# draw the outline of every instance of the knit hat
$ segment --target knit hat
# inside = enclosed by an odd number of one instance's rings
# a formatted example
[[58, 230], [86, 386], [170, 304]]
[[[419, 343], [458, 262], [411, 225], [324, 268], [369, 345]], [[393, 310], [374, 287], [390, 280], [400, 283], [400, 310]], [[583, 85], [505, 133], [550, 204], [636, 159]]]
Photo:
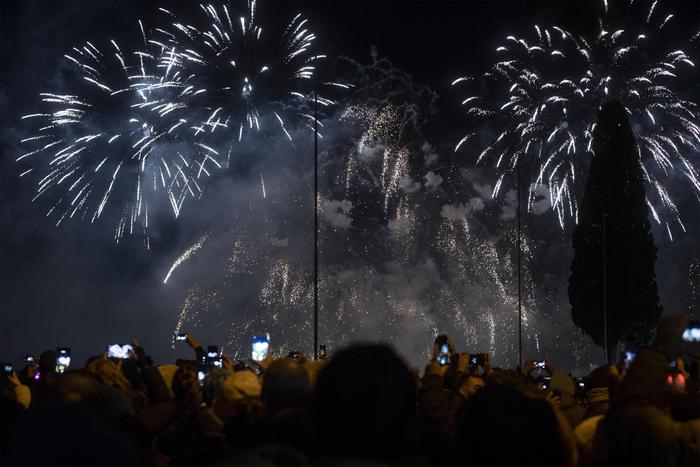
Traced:
[[575, 385], [573, 379], [568, 375], [564, 373], [558, 372], [552, 375], [550, 380], [549, 387], [552, 390], [557, 390], [561, 393], [575, 394]]
[[259, 397], [261, 393], [261, 384], [257, 376], [251, 371], [244, 370], [235, 372], [232, 376], [226, 379], [223, 384], [220, 396], [228, 400], [232, 400], [241, 399], [247, 397]]

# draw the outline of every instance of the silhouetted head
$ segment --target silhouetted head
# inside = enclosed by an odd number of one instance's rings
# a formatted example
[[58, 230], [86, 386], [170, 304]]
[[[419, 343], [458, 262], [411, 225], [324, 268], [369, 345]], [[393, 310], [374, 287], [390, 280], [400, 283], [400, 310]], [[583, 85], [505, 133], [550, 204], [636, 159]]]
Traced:
[[561, 425], [552, 407], [544, 398], [527, 396], [517, 388], [498, 385], [489, 385], [467, 400], [458, 417], [457, 433], [455, 442], [454, 461], [455, 465], [551, 465], [564, 466], [572, 464], [573, 456], [565, 440], [565, 435], [561, 430]]
[[128, 414], [133, 414], [133, 407], [127, 393], [119, 388], [102, 382], [98, 377], [91, 373], [84, 371], [69, 371], [57, 378], [50, 390], [52, 402], [78, 402], [86, 404], [92, 408], [106, 420], [115, 421]]
[[224, 429], [224, 433], [230, 442], [244, 445], [247, 441], [256, 439], [263, 435], [268, 429], [268, 417], [267, 409], [263, 401], [258, 397], [246, 397], [232, 400], [227, 408], [227, 412], [223, 418], [225, 420]]
[[464, 397], [467, 398], [473, 397], [479, 390], [483, 388], [485, 384], [483, 378], [477, 375], [471, 375], [467, 374], [459, 378], [456, 385], [458, 393]]
[[568, 374], [557, 372], [552, 375], [549, 385], [549, 389], [558, 391], [563, 394], [567, 394], [573, 397], [576, 391], [576, 386], [574, 381]]
[[261, 393], [261, 384], [257, 375], [249, 370], [244, 370], [240, 371], [237, 371], [223, 382], [219, 399], [226, 399], [231, 401], [251, 397], [260, 397]]
[[41, 374], [42, 378], [46, 375], [55, 372], [55, 369], [57, 353], [52, 350], [46, 350], [40, 355], [39, 360], [39, 370]]
[[81, 402], [66, 402], [54, 401], [30, 411], [25, 420], [13, 430], [10, 442], [9, 465], [42, 466], [46, 465], [59, 466], [89, 466], [100, 465], [105, 466], [146, 465], [145, 455], [128, 435], [104, 419], [94, 408]]
[[172, 385], [172, 390], [175, 400], [180, 403], [190, 404], [193, 406], [199, 406], [202, 400], [202, 396], [198, 376], [197, 368], [191, 363], [180, 365], [173, 376]]
[[93, 360], [85, 366], [85, 371], [94, 375], [102, 384], [116, 388], [129, 393], [132, 391], [132, 386], [122, 371], [118, 364], [117, 364], [105, 357], [101, 357]]
[[519, 372], [510, 369], [494, 368], [491, 373], [487, 377], [487, 381], [489, 385], [496, 385], [522, 388], [524, 381], [523, 376]]
[[588, 388], [609, 388], [615, 386], [620, 377], [617, 367], [613, 364], [609, 364], [607, 365], [601, 366], [593, 370], [587, 377], [587, 384]]
[[395, 459], [407, 452], [406, 437], [415, 411], [416, 389], [413, 377], [407, 367], [391, 348], [385, 345], [358, 345], [343, 350], [337, 353], [322, 370], [317, 381], [315, 399], [315, 413], [321, 448], [327, 455], [372, 459]]
[[314, 389], [318, 378], [319, 373], [326, 364], [328, 360], [324, 359], [318, 359], [316, 360], [308, 360], [303, 363], [305, 369], [308, 375], [310, 384], [312, 389]]
[[213, 368], [209, 373], [203, 383], [202, 390], [203, 399], [207, 406], [211, 407], [214, 401], [222, 392], [224, 383], [229, 376], [225, 370], [217, 368]]
[[308, 375], [302, 363], [292, 358], [284, 358], [273, 362], [266, 371], [263, 380], [261, 396], [272, 413], [284, 408], [303, 404], [304, 400], [310, 391], [310, 384]]

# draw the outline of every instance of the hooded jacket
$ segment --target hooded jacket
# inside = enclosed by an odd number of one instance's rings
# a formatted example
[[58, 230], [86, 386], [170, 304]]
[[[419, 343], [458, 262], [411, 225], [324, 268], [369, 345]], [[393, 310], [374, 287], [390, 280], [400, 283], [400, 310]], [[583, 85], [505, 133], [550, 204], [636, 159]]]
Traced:
[[642, 348], [638, 352], [614, 397], [607, 419], [608, 434], [610, 445], [610, 455], [608, 462], [614, 465], [639, 465], [643, 466], [660, 465], [700, 465], [700, 418], [680, 423], [673, 419], [666, 408], [666, 381], [669, 369], [668, 359], [661, 353], [650, 348]]

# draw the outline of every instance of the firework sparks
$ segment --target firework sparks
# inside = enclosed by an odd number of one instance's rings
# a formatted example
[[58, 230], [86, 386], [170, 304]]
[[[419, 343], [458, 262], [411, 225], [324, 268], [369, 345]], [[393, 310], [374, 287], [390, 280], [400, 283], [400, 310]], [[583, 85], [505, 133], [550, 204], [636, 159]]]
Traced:
[[[475, 191], [480, 195], [444, 211], [447, 187], [461, 182], [447, 179], [438, 189], [410, 191], [399, 182], [411, 173], [420, 181], [419, 170], [440, 170], [434, 164], [439, 157], [422, 136], [421, 129], [427, 115], [431, 115], [431, 93], [418, 90], [409, 80], [385, 93], [387, 83], [402, 75], [387, 60], [376, 58], [372, 64], [351, 67], [359, 76], [338, 121], [324, 121], [331, 135], [338, 134], [333, 125], [343, 126], [342, 139], [334, 137], [332, 152], [341, 156], [321, 160], [324, 191], [319, 200], [343, 200], [347, 222], [343, 226], [323, 215], [319, 233], [320, 297], [321, 335], [329, 342], [343, 343], [356, 339], [387, 339], [396, 343], [407, 355], [425, 357], [429, 342], [444, 331], [460, 340], [458, 346], [473, 351], [489, 351], [496, 361], [508, 364], [516, 362], [517, 308], [514, 253], [515, 232], [496, 215], [497, 229], [491, 231], [476, 218], [495, 206], [481, 190], [463, 185], [452, 194]], [[235, 349], [248, 349], [250, 336], [262, 331], [270, 332], [278, 349], [307, 349], [312, 326], [308, 311], [313, 303], [313, 278], [305, 240], [286, 230], [289, 225], [301, 225], [308, 216], [308, 187], [304, 178], [289, 180], [284, 190], [276, 189], [280, 182], [276, 177], [274, 191], [259, 172], [251, 179], [256, 194], [264, 190], [264, 197], [254, 196], [231, 232], [212, 237], [197, 253], [206, 266], [185, 291], [176, 329], [214, 321], [223, 334], [218, 339]], [[547, 316], [535, 312], [549, 293], [538, 290], [528, 264], [534, 258], [525, 239], [523, 274], [524, 336], [534, 350], [546, 349], [536, 331]], [[550, 192], [540, 186], [532, 209], [539, 209]], [[459, 174], [458, 179], [465, 183], [467, 178]], [[196, 268], [193, 261], [185, 268]]]
[[[497, 136], [478, 154], [477, 161], [492, 159], [500, 172], [493, 195], [498, 195], [506, 176], [522, 163], [531, 179], [528, 206], [536, 195], [537, 186], [548, 185], [551, 204], [563, 228], [567, 217], [577, 218], [576, 173], [586, 166], [592, 153], [592, 139], [598, 107], [608, 99], [619, 99], [627, 110], [640, 150], [640, 160], [652, 199], [648, 202], [655, 220], [671, 233], [669, 223], [654, 206], [660, 206], [685, 231], [679, 212], [668, 190], [666, 181], [672, 172], [681, 173], [699, 195], [698, 171], [688, 157], [700, 147], [700, 127], [697, 123], [697, 105], [681, 97], [674, 89], [679, 75], [694, 70], [695, 64], [686, 52], [674, 49], [655, 52], [663, 45], [659, 36], [668, 29], [674, 15], [661, 15], [655, 2], [645, 12], [640, 26], [654, 26], [651, 33], [613, 27], [611, 18], [606, 17], [597, 36], [592, 38], [579, 37], [559, 27], [534, 27], [535, 35], [528, 37], [508, 36], [504, 45], [497, 47], [498, 60], [488, 75], [495, 93], [468, 96], [462, 103], [471, 117], [498, 122]], [[459, 150], [474, 134], [470, 133], [458, 143], [455, 150]], [[469, 78], [454, 80], [453, 85], [469, 83]]]
[[[201, 116], [196, 132], [216, 136], [218, 130], [227, 131], [239, 142], [251, 131], [279, 129], [291, 141], [292, 137], [283, 116], [288, 108], [297, 108], [296, 116], [313, 122], [314, 117], [303, 110], [311, 105], [311, 84], [318, 62], [326, 56], [314, 52], [315, 35], [310, 29], [308, 20], [299, 15], [293, 17], [281, 32], [263, 30], [256, 18], [256, 1], [249, 0], [244, 12], [237, 12], [228, 1], [217, 5], [201, 3], [201, 19], [193, 24], [182, 23], [173, 12], [160, 8], [172, 21], [171, 32], [164, 31], [165, 41], [176, 48], [185, 68], [194, 75], [194, 80], [202, 88], [198, 98], [198, 112]], [[332, 105], [333, 101], [319, 96], [318, 103], [324, 106]]]
[[[401, 189], [401, 180], [409, 174], [411, 154], [417, 153], [416, 141], [422, 141], [421, 128], [426, 119], [434, 113], [435, 94], [430, 88], [417, 86], [409, 75], [394, 66], [390, 60], [380, 57], [376, 49], [372, 49], [373, 61], [369, 64], [363, 64], [346, 57], [340, 60], [350, 67], [349, 73], [359, 78], [352, 81], [352, 93], [350, 103], [340, 115], [340, 120], [358, 124], [361, 136], [345, 159], [345, 176], [343, 182], [348, 193], [354, 178], [368, 178], [367, 183], [380, 187], [384, 198], [383, 206], [385, 215], [396, 209], [405, 193]], [[373, 167], [368, 171], [367, 166]]]
[[101, 48], [88, 42], [83, 46], [74, 48], [64, 57], [76, 72], [79, 79], [71, 83], [71, 91], [40, 93], [43, 112], [22, 116], [23, 120], [35, 124], [36, 134], [21, 141], [33, 148], [16, 158], [18, 162], [34, 164], [23, 175], [32, 172], [37, 176], [37, 192], [35, 198], [53, 198], [48, 214], [58, 217], [56, 226], [73, 217], [86, 218], [93, 222], [101, 218], [106, 209], [118, 210], [120, 214], [115, 231], [117, 242], [126, 233], [134, 233], [136, 223], [140, 223], [148, 246], [149, 217], [156, 204], [156, 196], [162, 193], [175, 216], [179, 215], [186, 198], [200, 196], [202, 189], [198, 181], [201, 176], [209, 174], [209, 167], [220, 167], [217, 150], [200, 143], [191, 144], [193, 129], [187, 118], [188, 103], [197, 92], [181, 74], [181, 64], [175, 49], [148, 40], [143, 25], [139, 22], [144, 41], [143, 50], [132, 52], [123, 51], [115, 40], [110, 40]]

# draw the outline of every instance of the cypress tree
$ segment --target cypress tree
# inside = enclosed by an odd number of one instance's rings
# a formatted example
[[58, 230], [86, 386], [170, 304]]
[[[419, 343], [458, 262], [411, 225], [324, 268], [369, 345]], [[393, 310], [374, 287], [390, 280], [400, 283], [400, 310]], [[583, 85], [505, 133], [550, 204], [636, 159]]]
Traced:
[[[605, 346], [604, 328], [607, 333], [608, 358], [612, 357], [615, 344], [621, 340], [640, 340], [648, 335], [661, 313], [655, 275], [656, 247], [651, 231], [645, 195], [643, 174], [637, 146], [623, 106], [617, 100], [602, 105], [593, 135], [593, 155], [576, 226], [573, 235], [574, 254], [569, 283], [569, 298], [574, 323], [598, 345]], [[608, 318], [603, 320], [604, 306]]]

